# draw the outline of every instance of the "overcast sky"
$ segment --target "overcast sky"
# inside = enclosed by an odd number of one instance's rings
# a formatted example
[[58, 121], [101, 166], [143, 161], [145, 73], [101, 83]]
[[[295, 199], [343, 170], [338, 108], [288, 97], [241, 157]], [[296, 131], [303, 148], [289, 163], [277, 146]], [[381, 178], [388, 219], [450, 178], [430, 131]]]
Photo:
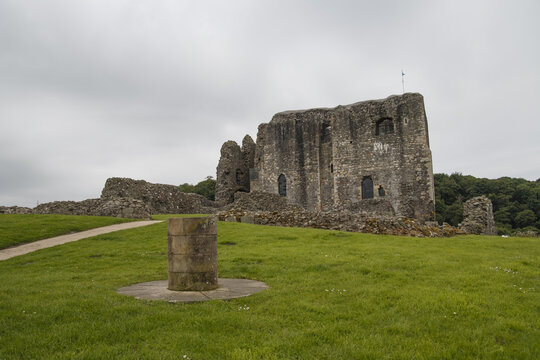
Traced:
[[279, 111], [319, 107], [330, 107], [402, 93], [401, 69], [405, 72], [405, 91], [424, 94], [435, 172], [456, 172], [490, 178], [509, 176], [535, 180], [540, 177], [540, 1], [454, 1], [294, 1], [80, 0], [0, 0], [0, 205], [35, 206], [37, 202], [98, 198], [107, 177], [127, 177], [168, 184], [195, 183], [215, 173], [221, 144], [228, 139], [240, 142], [246, 133], [256, 138], [257, 126]]

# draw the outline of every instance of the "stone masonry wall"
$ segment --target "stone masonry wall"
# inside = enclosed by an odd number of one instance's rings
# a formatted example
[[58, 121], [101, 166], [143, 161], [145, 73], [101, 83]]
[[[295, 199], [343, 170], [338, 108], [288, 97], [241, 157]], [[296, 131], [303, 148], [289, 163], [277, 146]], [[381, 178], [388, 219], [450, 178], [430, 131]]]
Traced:
[[493, 212], [493, 206], [491, 200], [483, 195], [481, 196], [475, 197], [465, 202], [463, 210], [464, 221], [458, 226], [464, 231], [469, 234], [486, 235], [497, 235]]
[[368, 207], [371, 212], [413, 218], [422, 221], [432, 221], [434, 217], [434, 189], [431, 154], [429, 147], [427, 122], [422, 95], [408, 93], [400, 96], [391, 96], [385, 99], [361, 102], [345, 106], [297, 111], [288, 111], [276, 114], [269, 123], [260, 125], [258, 130], [254, 168], [250, 174], [250, 190], [279, 194], [280, 178], [282, 183], [281, 192], [290, 202], [298, 204], [311, 211], [359, 211]]
[[305, 210], [271, 211], [249, 211], [234, 209], [219, 212], [218, 216], [220, 221], [244, 222], [262, 225], [267, 225], [291, 227], [301, 227], [327, 229], [343, 231], [405, 236], [428, 237], [452, 236], [465, 233], [461, 230], [446, 224], [439, 226], [436, 222], [422, 223], [414, 219], [391, 216], [368, 216], [347, 211], [337, 212], [313, 212]]
[[237, 192], [250, 192], [250, 185], [249, 170], [253, 167], [255, 152], [255, 144], [252, 138], [247, 134], [242, 141], [242, 149], [235, 141], [228, 141], [223, 144], [220, 152], [221, 156], [217, 167], [216, 186], [216, 191], [215, 198], [217, 203], [222, 206], [230, 203], [234, 201], [234, 194]]
[[106, 182], [101, 195], [102, 200], [115, 197], [139, 199], [148, 205], [150, 213], [153, 214], [212, 213], [216, 211], [215, 207], [215, 203], [198, 194], [188, 193], [182, 193], [176, 185], [154, 184], [141, 180], [135, 180], [127, 178], [109, 178]]
[[0, 214], [32, 214], [33, 210], [32, 209], [27, 207], [11, 206], [0, 206]]
[[41, 204], [33, 209], [33, 214], [51, 214], [74, 215], [104, 216], [130, 218], [147, 219], [151, 219], [149, 208], [143, 201], [129, 198], [124, 198], [113, 197], [109, 198], [89, 199], [80, 202], [72, 201], [58, 201]]

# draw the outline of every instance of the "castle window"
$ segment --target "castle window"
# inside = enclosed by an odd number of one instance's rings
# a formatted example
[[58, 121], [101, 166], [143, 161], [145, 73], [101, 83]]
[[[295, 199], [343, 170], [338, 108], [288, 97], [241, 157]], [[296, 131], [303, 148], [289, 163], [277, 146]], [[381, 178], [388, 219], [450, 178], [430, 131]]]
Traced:
[[386, 193], [383, 187], [381, 186], [379, 186], [378, 191], [378, 193], [380, 197], [384, 197], [386, 194]]
[[372, 177], [365, 177], [362, 182], [362, 199], [369, 199], [374, 197], [373, 186], [373, 182], [371, 178]]
[[237, 183], [241, 183], [242, 181], [243, 173], [241, 169], [236, 169], [236, 181]]
[[376, 126], [376, 135], [381, 135], [390, 134], [394, 133], [394, 125], [392, 119], [388, 118], [387, 118], [377, 121]]
[[286, 179], [284, 175], [282, 173], [278, 178], [278, 192], [280, 196], [286, 197]]
[[330, 166], [331, 172], [332, 174], [334, 172], [334, 168], [332, 163]]

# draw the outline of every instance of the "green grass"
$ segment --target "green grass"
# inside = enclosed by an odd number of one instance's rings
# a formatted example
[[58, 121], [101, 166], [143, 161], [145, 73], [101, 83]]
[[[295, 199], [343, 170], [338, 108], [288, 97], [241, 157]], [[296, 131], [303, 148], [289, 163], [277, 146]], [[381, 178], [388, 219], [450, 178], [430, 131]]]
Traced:
[[37, 215], [31, 214], [27, 215], [11, 214], [0, 214], [0, 249], [9, 247], [38, 240], [109, 225], [131, 221], [135, 219], [116, 218], [112, 217], [86, 216], [58, 215]]
[[218, 226], [219, 276], [230, 278], [249, 278], [266, 282], [271, 288], [247, 298], [189, 304], [144, 301], [117, 294], [115, 289], [136, 283], [167, 278], [167, 246], [166, 223], [103, 235], [17, 257], [0, 263], [0, 359], [184, 359], [259, 359], [540, 359], [540, 244], [538, 239], [471, 236], [448, 238], [419, 238], [371, 235], [309, 229], [271, 227], [220, 222]]

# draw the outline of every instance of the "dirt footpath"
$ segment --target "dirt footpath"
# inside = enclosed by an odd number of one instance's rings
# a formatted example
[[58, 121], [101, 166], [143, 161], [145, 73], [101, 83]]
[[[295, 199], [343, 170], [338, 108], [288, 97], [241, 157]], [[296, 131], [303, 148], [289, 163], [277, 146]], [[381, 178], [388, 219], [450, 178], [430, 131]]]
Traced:
[[18, 256], [42, 249], [51, 247], [99, 235], [117, 231], [145, 226], [161, 222], [159, 221], [152, 220], [150, 221], [138, 221], [112, 225], [88, 230], [76, 233], [59, 236], [47, 239], [40, 240], [30, 243], [24, 244], [6, 249], [0, 250], [0, 261], [6, 260]]

